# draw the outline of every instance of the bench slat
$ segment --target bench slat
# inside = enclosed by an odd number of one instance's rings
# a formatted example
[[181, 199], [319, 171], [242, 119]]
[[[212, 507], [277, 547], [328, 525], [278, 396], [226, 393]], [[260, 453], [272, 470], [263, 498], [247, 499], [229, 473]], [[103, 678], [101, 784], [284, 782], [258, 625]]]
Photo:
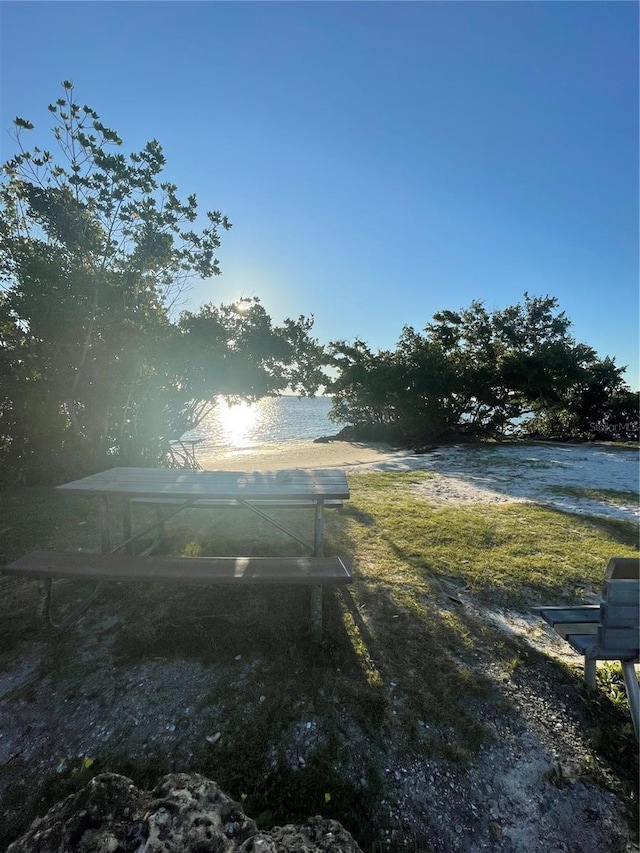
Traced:
[[603, 594], [604, 599], [609, 603], [634, 605], [640, 600], [640, 580], [624, 579], [615, 578], [605, 580]]
[[545, 607], [540, 610], [540, 614], [547, 622], [553, 626], [558, 622], [590, 622], [599, 620], [600, 605], [582, 605], [581, 606], [569, 607], [555, 606]]
[[563, 607], [548, 607], [541, 610], [540, 615], [565, 640], [568, 634], [596, 634], [600, 616], [600, 608], [598, 604], [591, 606]]
[[603, 625], [607, 627], [620, 627], [637, 628], [640, 624], [640, 604], [614, 604], [607, 602], [600, 605], [600, 619]]
[[569, 635], [565, 638], [578, 654], [584, 655], [586, 659], [607, 660], [614, 660], [618, 661], [622, 660], [633, 661], [638, 659], [638, 650], [633, 648], [623, 649], [610, 649], [602, 648], [597, 641], [597, 635]]
[[612, 650], [627, 649], [635, 649], [637, 654], [640, 649], [640, 630], [637, 628], [620, 628], [604, 627], [602, 626], [598, 628], [598, 643], [601, 648]]
[[569, 634], [597, 635], [599, 621], [571, 622], [558, 622], [553, 625], [553, 629], [561, 638], [566, 639]]
[[346, 584], [352, 581], [351, 564], [345, 557], [164, 557], [136, 556], [124, 554], [93, 554], [74, 552], [30, 552], [4, 568], [3, 572], [41, 579], [69, 578], [94, 580], [184, 581], [198, 583], [300, 584], [304, 585], [331, 584]]

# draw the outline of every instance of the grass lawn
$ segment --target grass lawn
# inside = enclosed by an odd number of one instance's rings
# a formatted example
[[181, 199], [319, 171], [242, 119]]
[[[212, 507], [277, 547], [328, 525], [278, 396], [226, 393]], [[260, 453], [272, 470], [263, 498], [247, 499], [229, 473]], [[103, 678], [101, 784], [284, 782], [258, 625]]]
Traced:
[[[486, 719], [494, 712], [508, 712], [489, 670], [510, 673], [534, 664], [537, 654], [462, 604], [464, 598], [482, 607], [507, 608], [526, 614], [541, 604], [577, 603], [598, 592], [610, 556], [637, 556], [637, 529], [630, 523], [562, 513], [531, 504], [432, 506], [419, 497], [416, 491], [428, 472], [350, 474], [351, 498], [342, 509], [326, 512], [326, 554], [349, 554], [354, 560], [354, 584], [344, 593], [325, 596], [325, 641], [318, 647], [307, 638], [307, 598], [304, 590], [288, 588], [253, 591], [157, 585], [148, 590], [137, 584], [108, 585], [85, 619], [89, 622], [116, 613], [119, 622], [109, 652], [115, 678], [125, 679], [127, 670], [160, 661], [189, 662], [216, 669], [198, 692], [197, 735], [175, 733], [175, 742], [190, 740], [187, 752], [133, 748], [124, 730], [92, 753], [92, 765], [30, 781], [28, 762], [1, 767], [6, 801], [18, 815], [0, 840], [8, 841], [38, 811], [97, 772], [112, 770], [129, 775], [140, 784], [153, 784], [159, 774], [177, 769], [204, 773], [245, 804], [246, 811], [266, 826], [318, 813], [341, 820], [366, 850], [381, 842], [380, 800], [385, 785], [381, 756], [390, 742], [397, 751], [469, 766], [494, 737]], [[2, 563], [34, 548], [93, 549], [98, 541], [97, 518], [92, 502], [42, 489], [24, 489], [0, 497]], [[222, 509], [214, 514], [190, 509], [168, 522], [164, 551], [186, 555], [265, 554], [265, 540], [273, 554], [301, 554], [301, 546], [244, 511]], [[606, 762], [622, 786], [634, 789], [637, 752], [616, 672], [609, 667], [600, 680], [607, 691], [589, 705], [594, 762]], [[0, 656], [6, 663], [33, 641], [33, 585], [8, 578], [0, 580]], [[38, 673], [72, 695], [77, 686], [92, 683], [84, 636], [71, 631], [50, 642]], [[276, 517], [303, 535], [312, 536], [309, 512], [279, 510]], [[63, 582], [56, 591], [61, 608], [74, 605], [79, 587]], [[566, 674], [577, 692], [580, 678]]]

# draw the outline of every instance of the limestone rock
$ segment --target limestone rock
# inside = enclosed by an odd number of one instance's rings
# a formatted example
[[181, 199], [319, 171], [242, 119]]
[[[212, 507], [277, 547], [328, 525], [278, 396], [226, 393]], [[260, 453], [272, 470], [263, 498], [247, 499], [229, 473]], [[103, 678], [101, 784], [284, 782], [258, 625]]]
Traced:
[[326, 853], [362, 853], [348, 832], [336, 821], [315, 817], [300, 826], [288, 825], [258, 832], [255, 822], [244, 814], [240, 805], [225, 794], [216, 783], [198, 774], [172, 774], [163, 778], [152, 791], [140, 791], [130, 779], [116, 774], [102, 774], [94, 778], [87, 786], [56, 805], [43, 817], [36, 819], [24, 835], [9, 846], [7, 853], [233, 853]]

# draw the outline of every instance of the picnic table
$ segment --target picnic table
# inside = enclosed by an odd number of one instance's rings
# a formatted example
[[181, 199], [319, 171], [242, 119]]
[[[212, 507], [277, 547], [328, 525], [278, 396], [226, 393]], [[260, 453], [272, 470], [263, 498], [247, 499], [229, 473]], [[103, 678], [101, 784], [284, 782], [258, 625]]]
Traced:
[[[345, 471], [330, 469], [304, 469], [258, 472], [237, 472], [119, 467], [98, 473], [56, 487], [59, 492], [83, 495], [98, 500], [101, 538], [99, 554], [32, 552], [6, 567], [5, 572], [34, 577], [41, 582], [40, 614], [51, 609], [51, 581], [55, 578], [162, 581], [181, 581], [206, 583], [303, 584], [311, 587], [311, 633], [316, 638], [320, 636], [322, 621], [322, 585], [349, 583], [351, 579], [350, 563], [345, 557], [324, 557], [324, 505], [339, 504], [350, 497]], [[306, 547], [311, 552], [309, 557], [156, 557], [132, 554], [134, 542], [150, 532], [160, 530], [167, 519], [189, 508], [215, 510], [222, 507], [237, 506], [251, 511]], [[284, 506], [314, 510], [313, 540], [307, 541], [272, 516], [271, 509]], [[137, 501], [163, 507], [163, 513], [152, 523], [134, 530], [132, 509]], [[114, 542], [116, 502], [112, 498], [124, 498], [123, 535]]]

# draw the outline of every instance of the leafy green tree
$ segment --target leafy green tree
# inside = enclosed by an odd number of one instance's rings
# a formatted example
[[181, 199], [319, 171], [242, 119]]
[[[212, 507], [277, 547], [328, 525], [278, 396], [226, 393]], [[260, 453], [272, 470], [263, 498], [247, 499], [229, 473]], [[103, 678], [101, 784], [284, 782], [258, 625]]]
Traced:
[[418, 442], [442, 437], [458, 419], [457, 403], [450, 392], [456, 381], [455, 372], [438, 346], [426, 340], [409, 327], [405, 327], [396, 350], [373, 353], [366, 343], [359, 340], [352, 345], [342, 342], [332, 343], [332, 363], [339, 373], [329, 387], [334, 396], [330, 416], [333, 421], [351, 424], [350, 432], [357, 438], [364, 439]]
[[181, 201], [176, 185], [161, 178], [166, 163], [160, 144], [152, 139], [140, 152], [121, 154], [122, 142], [91, 107], [76, 102], [71, 82], [63, 82], [63, 96], [48, 107], [54, 122], [55, 153], [35, 146], [30, 151], [23, 141], [34, 125], [22, 118], [14, 119], [17, 154], [3, 165], [0, 189], [0, 315], [3, 425], [0, 449], [8, 463], [28, 477], [44, 470], [56, 477], [104, 465], [108, 461], [157, 463], [164, 455], [162, 444], [181, 423], [191, 427], [215, 392], [254, 396], [277, 392], [287, 380], [313, 389], [320, 349], [309, 335], [312, 321], [301, 318], [274, 329], [259, 303], [216, 309], [209, 307], [176, 321], [171, 319], [179, 300], [194, 278], [209, 278], [220, 273], [216, 252], [229, 221], [220, 211], [206, 211], [204, 228], [197, 229], [198, 206], [195, 194]]
[[340, 373], [333, 384], [334, 400], [333, 417], [352, 423], [363, 436], [372, 424], [379, 424], [376, 432], [416, 443], [459, 437], [501, 436], [517, 430], [528, 416], [529, 426], [537, 430], [560, 429], [562, 436], [584, 436], [587, 424], [599, 418], [612, 394], [622, 389], [622, 369], [611, 359], [599, 360], [592, 348], [576, 342], [570, 334], [570, 321], [552, 296], [533, 297], [525, 293], [524, 302], [490, 313], [480, 301], [474, 300], [468, 308], [458, 311], [444, 310], [436, 313], [422, 334], [406, 326], [393, 352], [373, 353], [361, 340], [351, 347], [342, 342], [333, 345], [334, 363]]
[[638, 428], [638, 395], [629, 391], [622, 378], [624, 368], [616, 366], [614, 361], [607, 357], [601, 360], [594, 357], [582, 366], [580, 373], [562, 395], [547, 405], [538, 407], [534, 414], [525, 424], [525, 430], [547, 437], [584, 439], [595, 438], [637, 438]]
[[466, 431], [474, 435], [489, 434], [502, 430], [512, 416], [513, 408], [512, 397], [503, 383], [500, 367], [505, 347], [495, 334], [493, 319], [481, 302], [475, 299], [468, 308], [457, 312], [449, 311], [436, 312], [433, 317], [433, 322], [426, 326], [426, 339], [439, 347], [455, 378], [449, 390], [450, 397], [455, 406], [456, 421], [450, 425], [460, 431]]

